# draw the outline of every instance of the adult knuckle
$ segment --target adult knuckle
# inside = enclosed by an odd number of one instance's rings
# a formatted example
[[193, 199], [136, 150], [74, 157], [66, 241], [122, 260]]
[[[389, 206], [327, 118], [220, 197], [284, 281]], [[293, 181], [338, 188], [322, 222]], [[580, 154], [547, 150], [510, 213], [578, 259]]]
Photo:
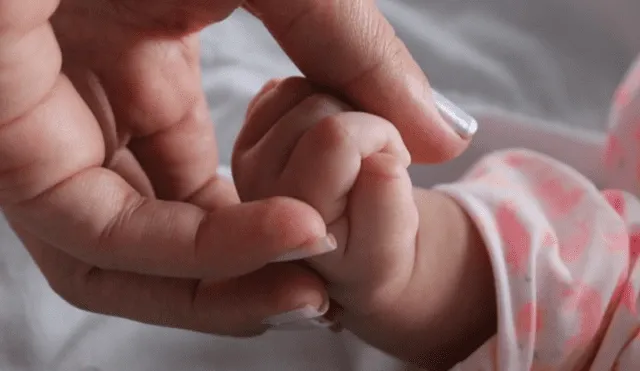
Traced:
[[112, 260], [117, 254], [117, 249], [122, 248], [116, 244], [120, 240], [119, 235], [128, 224], [134, 214], [150, 200], [139, 196], [139, 194], [133, 192], [123, 198], [121, 207], [119, 212], [115, 213], [108, 223], [104, 226], [96, 239], [93, 249], [93, 255], [94, 263], [96, 263], [102, 268], [112, 268], [117, 263]]
[[284, 79], [278, 83], [278, 89], [289, 91], [318, 91], [319, 89], [312, 84], [308, 79], [302, 77], [296, 76], [288, 77]]
[[367, 18], [364, 22], [369, 37], [368, 38], [371, 42], [369, 49], [370, 62], [375, 65], [380, 64], [385, 61], [396, 60], [399, 56], [403, 54], [404, 46], [403, 42], [398, 38], [394, 29], [385, 18], [380, 16], [377, 12], [373, 13], [369, 12]]
[[[384, 17], [380, 16], [379, 12], [364, 11], [362, 8], [363, 3], [358, 2], [350, 11], [354, 14], [349, 17], [358, 20], [359, 29], [362, 39], [367, 41], [355, 45], [356, 53], [363, 57], [359, 59], [359, 63], [339, 83], [338, 88], [347, 89], [355, 85], [358, 85], [370, 79], [372, 75], [376, 75], [382, 71], [391, 69], [391, 66], [401, 63], [405, 60], [407, 52], [403, 42], [397, 36], [393, 28]], [[369, 6], [365, 8], [372, 9]]]

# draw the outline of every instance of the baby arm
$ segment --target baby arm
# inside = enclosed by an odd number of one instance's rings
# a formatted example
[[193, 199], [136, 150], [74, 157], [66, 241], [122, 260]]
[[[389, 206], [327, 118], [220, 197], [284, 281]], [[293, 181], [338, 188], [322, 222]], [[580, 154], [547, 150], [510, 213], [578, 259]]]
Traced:
[[483, 160], [460, 182], [437, 188], [456, 199], [474, 220], [480, 231], [491, 260], [496, 284], [498, 311], [498, 330], [496, 335], [472, 356], [457, 366], [456, 370], [612, 370], [618, 357], [637, 334], [638, 324], [635, 299], [639, 282], [635, 259], [630, 252], [630, 236], [624, 219], [615, 211], [622, 209], [635, 213], [639, 211], [637, 200], [620, 192], [600, 192], [586, 179], [572, 169], [545, 156], [527, 151], [508, 151], [493, 154]]
[[306, 262], [326, 279], [333, 304], [332, 309], [342, 325], [376, 347], [401, 358], [426, 366], [451, 366], [471, 353], [495, 332], [495, 303], [492, 276], [488, 258], [475, 227], [461, 207], [451, 198], [440, 192], [413, 188], [407, 170], [410, 158], [402, 140], [392, 124], [378, 117], [357, 112], [302, 79], [291, 79], [268, 85], [251, 104], [245, 125], [236, 144], [233, 159], [234, 178], [241, 198], [246, 201], [275, 196], [289, 196], [305, 201], [320, 212], [338, 243], [336, 251]]
[[[618, 371], [635, 370], [640, 362], [640, 324], [637, 307], [638, 291], [640, 287], [640, 265], [637, 260], [640, 249], [640, 202], [630, 193], [612, 190], [601, 192], [577, 172], [550, 158], [526, 151], [508, 151], [491, 155], [482, 161], [459, 183], [439, 188], [456, 198], [478, 225], [490, 255], [496, 282], [499, 318], [497, 335], [471, 357], [458, 366], [457, 370], [611, 370]], [[640, 59], [630, 71], [615, 97], [611, 117], [611, 131], [604, 160], [607, 186], [637, 192], [638, 188], [638, 137], [640, 122]]]
[[638, 284], [630, 273], [629, 237], [623, 220], [603, 195], [576, 172], [548, 158], [525, 151], [511, 151], [494, 154], [481, 161], [463, 181], [431, 190], [413, 189], [406, 170], [410, 161], [405, 147], [391, 124], [374, 116], [350, 111], [349, 107], [324, 94], [304, 80], [294, 79], [271, 85], [253, 102], [234, 154], [234, 176], [243, 201], [275, 196], [293, 196], [310, 204], [322, 214], [340, 247], [335, 251], [306, 262], [326, 279], [337, 317], [344, 326], [374, 346], [432, 371], [456, 366], [458, 370], [579, 370], [592, 364], [611, 366], [622, 349], [628, 350], [638, 325], [630, 300], [619, 300], [635, 293]]

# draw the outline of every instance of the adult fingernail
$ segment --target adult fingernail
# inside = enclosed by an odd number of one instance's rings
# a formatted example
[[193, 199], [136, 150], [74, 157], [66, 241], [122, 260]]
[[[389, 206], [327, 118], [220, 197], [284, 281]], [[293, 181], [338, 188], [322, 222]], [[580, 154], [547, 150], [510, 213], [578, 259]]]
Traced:
[[432, 90], [432, 93], [436, 107], [447, 124], [459, 135], [464, 139], [469, 139], [478, 131], [478, 124], [476, 120], [462, 109], [441, 94], [437, 90]]
[[318, 256], [333, 251], [337, 249], [337, 241], [333, 235], [329, 234], [326, 237], [319, 239], [312, 243], [288, 252], [273, 261], [275, 263], [288, 262], [307, 259], [308, 258]]
[[277, 315], [268, 318], [262, 323], [276, 330], [299, 330], [323, 328], [329, 328], [333, 326], [333, 322], [322, 317], [326, 313], [326, 309], [318, 309], [308, 304], [307, 306]]
[[323, 317], [317, 317], [317, 318], [306, 320], [302, 320], [294, 322], [285, 323], [275, 327], [271, 327], [271, 330], [282, 331], [300, 331], [322, 329], [326, 329], [331, 330], [335, 327], [334, 323], [328, 320]]

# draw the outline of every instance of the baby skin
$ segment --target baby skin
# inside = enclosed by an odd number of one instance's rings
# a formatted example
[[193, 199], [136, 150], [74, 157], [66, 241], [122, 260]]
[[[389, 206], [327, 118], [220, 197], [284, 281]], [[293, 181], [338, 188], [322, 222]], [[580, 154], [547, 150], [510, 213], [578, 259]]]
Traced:
[[304, 261], [326, 280], [332, 303], [330, 311], [342, 326], [370, 344], [399, 358], [430, 370], [447, 370], [466, 358], [496, 333], [496, 301], [493, 274], [488, 254], [480, 235], [470, 218], [454, 199], [441, 192], [413, 187], [407, 169], [411, 162], [410, 155], [394, 125], [379, 117], [357, 111], [300, 77], [268, 83], [249, 106], [246, 123], [236, 144], [233, 159], [233, 174], [239, 194], [244, 202], [278, 196], [292, 197], [304, 201], [320, 212], [339, 246], [335, 251]]

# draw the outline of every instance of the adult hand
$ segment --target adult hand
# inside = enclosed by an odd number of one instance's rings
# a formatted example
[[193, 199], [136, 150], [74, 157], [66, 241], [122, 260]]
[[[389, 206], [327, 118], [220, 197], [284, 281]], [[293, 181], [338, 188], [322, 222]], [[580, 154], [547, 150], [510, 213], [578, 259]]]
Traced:
[[[217, 160], [215, 138], [200, 83], [197, 31], [211, 23], [222, 20], [241, 4], [239, 0], [0, 0], [0, 206], [53, 288], [72, 304], [88, 310], [157, 324], [222, 334], [252, 334], [264, 331], [275, 314], [278, 322], [315, 315], [325, 307], [326, 296], [321, 279], [297, 265], [267, 263], [326, 252], [325, 225], [316, 211], [301, 202], [280, 198], [241, 205], [233, 187], [216, 175]], [[436, 162], [456, 156], [467, 144], [444, 125], [432, 104], [427, 81], [371, 0], [301, 0], [282, 5], [281, 1], [263, 0], [243, 4], [264, 22], [289, 55], [309, 78], [340, 93], [360, 108], [382, 116], [397, 124], [415, 159], [425, 162]]]

